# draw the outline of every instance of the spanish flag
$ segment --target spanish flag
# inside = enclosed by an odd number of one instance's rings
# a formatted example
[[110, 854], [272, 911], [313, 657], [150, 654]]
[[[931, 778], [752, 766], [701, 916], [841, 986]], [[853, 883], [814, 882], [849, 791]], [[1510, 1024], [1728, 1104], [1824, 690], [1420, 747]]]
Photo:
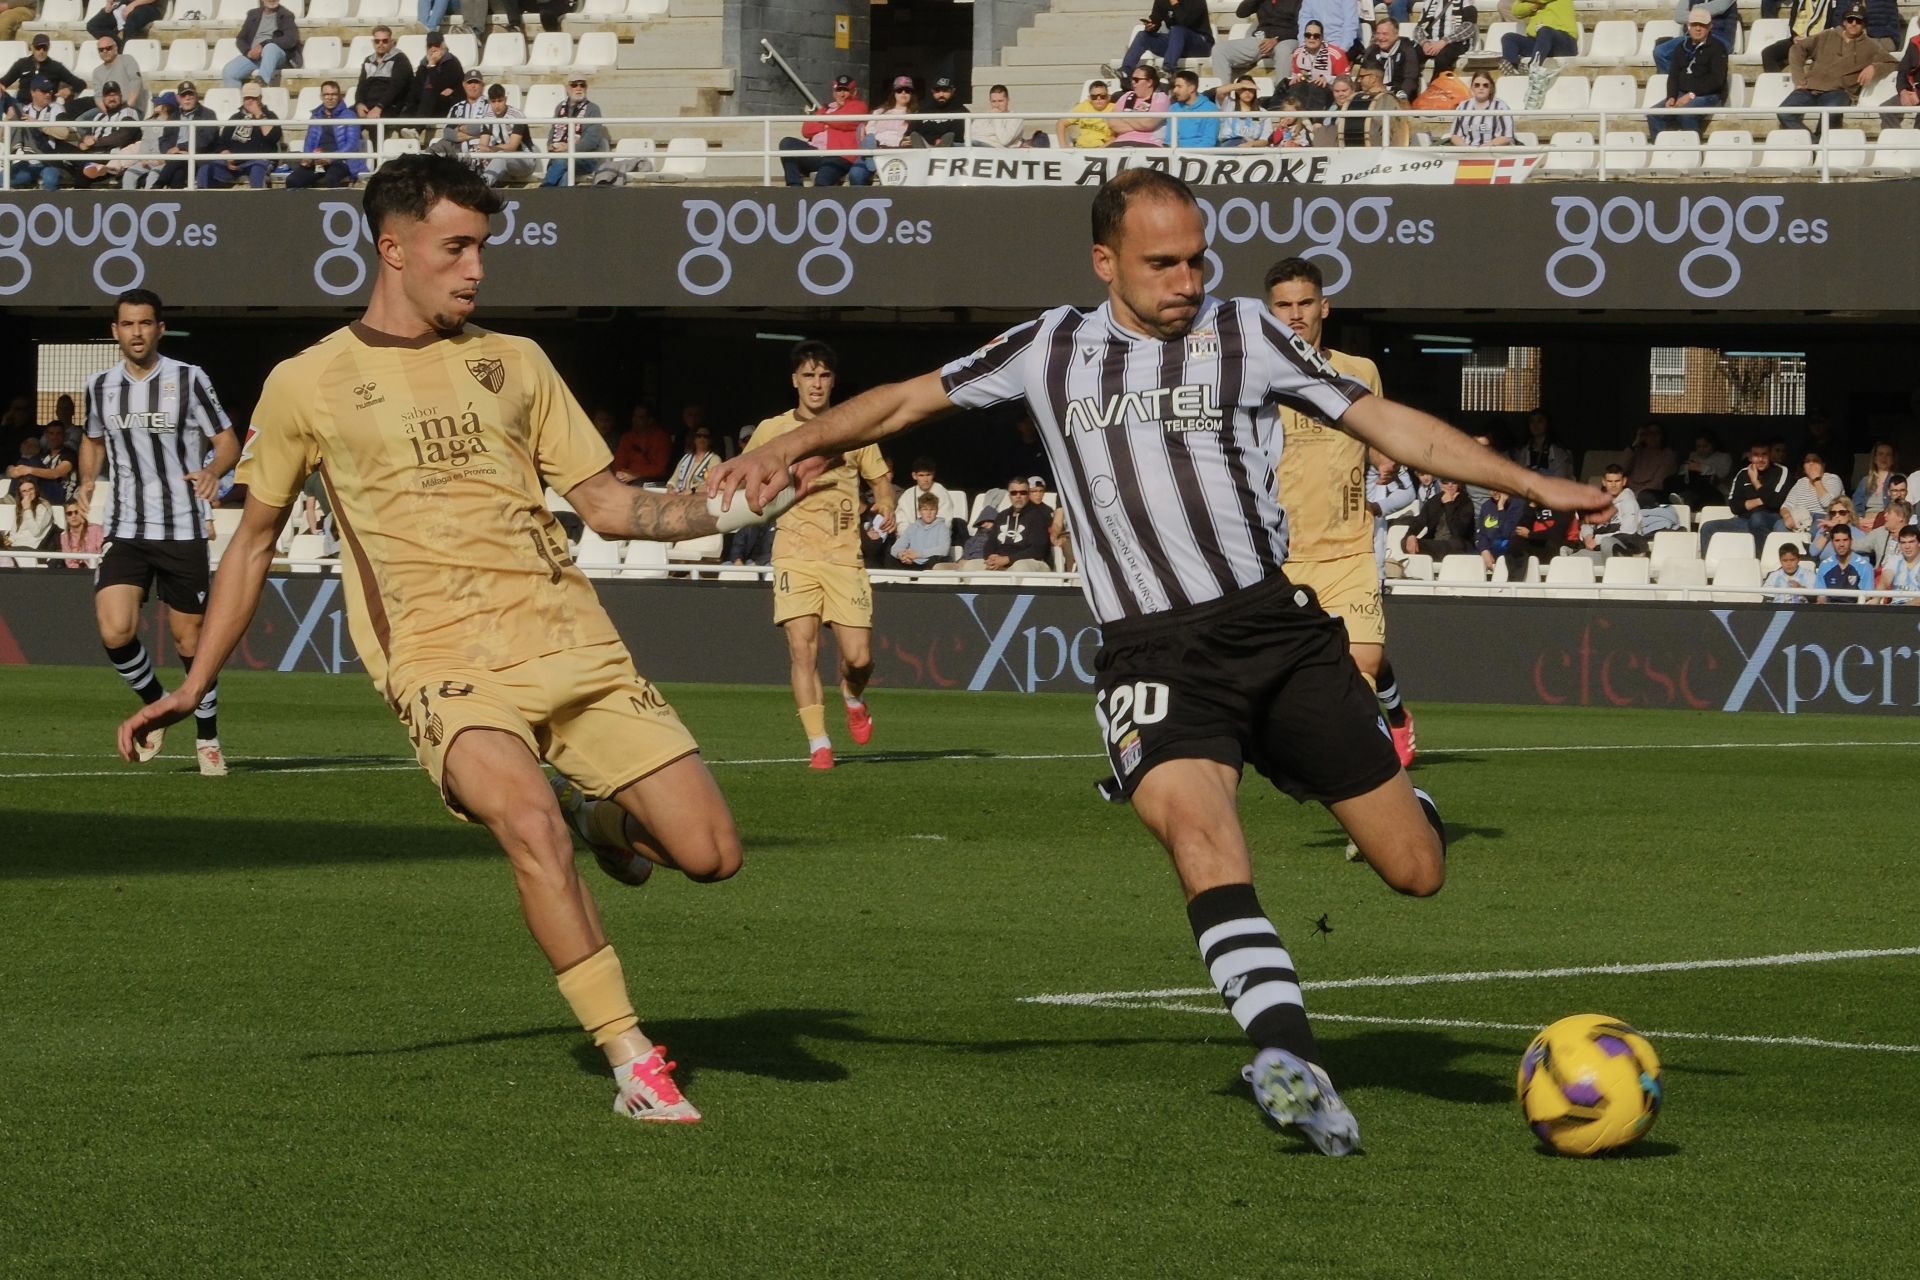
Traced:
[[1485, 185], [1508, 184], [1525, 181], [1538, 156], [1514, 156], [1499, 158], [1479, 158], [1463, 159], [1456, 162], [1454, 185]]

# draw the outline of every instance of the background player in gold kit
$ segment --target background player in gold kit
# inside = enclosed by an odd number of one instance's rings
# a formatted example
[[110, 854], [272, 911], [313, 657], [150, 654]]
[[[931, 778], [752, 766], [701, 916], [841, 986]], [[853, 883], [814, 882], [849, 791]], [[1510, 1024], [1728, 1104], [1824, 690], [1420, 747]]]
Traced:
[[[872, 487], [874, 507], [891, 530], [896, 498], [886, 462], [876, 445], [849, 450], [811, 481], [807, 494], [777, 521], [772, 558], [775, 589], [774, 622], [783, 629], [789, 650], [791, 684], [814, 770], [833, 768], [832, 743], [826, 732], [818, 659], [822, 621], [831, 627], [839, 654], [838, 676], [851, 736], [856, 745], [870, 741], [873, 721], [863, 695], [873, 670], [871, 652], [872, 588], [861, 559], [860, 484], [863, 479]], [[757, 424], [747, 450], [758, 450], [795, 430], [830, 406], [837, 375], [838, 356], [825, 342], [809, 341], [796, 344], [791, 353], [792, 380], [797, 396], [796, 409]]]
[[[588, 525], [607, 537], [672, 541], [711, 534], [755, 521], [743, 502], [730, 511], [704, 497], [637, 491], [614, 478], [606, 445], [536, 344], [468, 326], [483, 275], [481, 256], [500, 197], [474, 172], [448, 157], [411, 156], [387, 163], [367, 184], [363, 206], [381, 264], [365, 316], [274, 368], [243, 446], [239, 481], [249, 487], [243, 518], [215, 580], [197, 660], [182, 687], [121, 725], [119, 750], [130, 758], [147, 731], [189, 715], [245, 632], [267, 576], [277, 534], [310, 471], [322, 476], [340, 532], [352, 635], [370, 675], [409, 730], [418, 756], [455, 814], [485, 824], [509, 856], [525, 919], [580, 1022], [604, 1051], [619, 1086], [614, 1109], [639, 1119], [690, 1122], [700, 1115], [676, 1088], [665, 1053], [639, 1030], [620, 965], [575, 865], [570, 820], [614, 877], [639, 884], [657, 862], [703, 882], [729, 878], [740, 867], [741, 847], [730, 813], [687, 730], [659, 692], [638, 674], [542, 497], [545, 484], [564, 494]], [[549, 785], [542, 756], [568, 777]]]
[[[1278, 476], [1279, 490], [1285, 496], [1289, 539], [1284, 571], [1290, 581], [1312, 588], [1325, 612], [1345, 622], [1352, 659], [1381, 701], [1401, 766], [1412, 765], [1416, 748], [1413, 719], [1404, 705], [1385, 648], [1385, 624], [1379, 565], [1375, 553], [1376, 513], [1366, 504], [1366, 478], [1370, 455], [1369, 446], [1340, 428], [1288, 406], [1280, 414], [1285, 436]], [[1324, 355], [1336, 372], [1383, 394], [1378, 369], [1371, 360], [1325, 347], [1324, 324], [1330, 311], [1318, 266], [1301, 258], [1287, 258], [1269, 268], [1262, 287], [1270, 313]]]

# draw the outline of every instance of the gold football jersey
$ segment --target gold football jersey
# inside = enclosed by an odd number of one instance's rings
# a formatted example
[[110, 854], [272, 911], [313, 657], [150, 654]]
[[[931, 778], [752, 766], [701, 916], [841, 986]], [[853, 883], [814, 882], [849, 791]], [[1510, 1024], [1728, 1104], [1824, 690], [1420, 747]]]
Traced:
[[[809, 560], [857, 566], [861, 564], [859, 481], [873, 481], [890, 476], [886, 462], [877, 445], [866, 445], [846, 452], [841, 463], [827, 470], [814, 480], [812, 491], [777, 519], [773, 558], [777, 560]], [[758, 423], [746, 448], [751, 451], [799, 428], [803, 423], [792, 411]]]
[[[1288, 520], [1288, 562], [1321, 561], [1374, 552], [1374, 517], [1364, 503], [1368, 447], [1335, 425], [1288, 407], [1282, 407], [1280, 415], [1285, 438], [1279, 467], [1277, 493]], [[1369, 359], [1327, 349], [1324, 353], [1336, 372], [1368, 387], [1376, 396], [1382, 392], [1377, 366]]]
[[617, 640], [617, 634], [584, 574], [572, 563], [565, 534], [543, 501], [545, 484], [563, 494], [610, 464], [608, 449], [543, 352], [533, 341], [468, 327], [459, 334], [404, 341], [354, 323], [277, 366], [269, 377], [247, 433], [236, 480], [268, 505], [292, 504], [309, 472], [318, 471], [327, 488], [340, 541], [351, 633], [368, 672], [384, 690], [443, 662], [495, 670], [579, 645]]

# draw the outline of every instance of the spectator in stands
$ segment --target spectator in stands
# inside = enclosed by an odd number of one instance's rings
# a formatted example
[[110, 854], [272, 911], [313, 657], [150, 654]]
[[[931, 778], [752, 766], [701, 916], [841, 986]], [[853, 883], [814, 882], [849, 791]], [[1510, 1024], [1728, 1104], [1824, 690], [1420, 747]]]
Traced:
[[1459, 482], [1440, 478], [1437, 494], [1425, 500], [1403, 540], [1402, 549], [1406, 554], [1425, 554], [1437, 560], [1452, 554], [1467, 554], [1474, 550], [1476, 515]]
[[[1920, 107], [1920, 32], [1917, 33], [1908, 41], [1892, 78], [1892, 94], [1881, 105], [1885, 106]], [[1912, 114], [1885, 113], [1881, 116], [1882, 128], [1914, 127], [1920, 118]]]
[[47, 131], [49, 127], [60, 133], [57, 122], [63, 118], [65, 104], [55, 97], [56, 82], [49, 77], [37, 76], [29, 82], [29, 100], [21, 111], [21, 122], [37, 126], [14, 130], [15, 159], [12, 164], [9, 178], [10, 186], [17, 189], [37, 187], [46, 191], [58, 190], [66, 173], [65, 167], [55, 159], [59, 154], [72, 152], [71, 144]]
[[[86, 21], [86, 31], [94, 38], [114, 38], [122, 47], [127, 41], [143, 38], [148, 27], [163, 16], [165, 8], [164, 0], [108, 0]], [[11, 39], [23, 18], [8, 24], [15, 11], [10, 9], [0, 17], [0, 40]], [[18, 6], [31, 16], [32, 5], [23, 3]]]
[[1362, 24], [1370, 21], [1373, 7], [1369, 0], [1302, 0], [1298, 22], [1303, 33], [1309, 25], [1319, 25], [1327, 46], [1350, 56], [1359, 44]]
[[101, 61], [89, 71], [87, 95], [92, 102], [70, 101], [68, 115], [75, 115], [97, 106], [105, 85], [111, 83], [119, 86], [122, 105], [135, 109], [135, 119], [145, 109], [147, 101], [143, 70], [134, 58], [121, 52], [119, 44], [113, 37], [96, 39], [96, 50]]
[[990, 504], [981, 507], [974, 520], [972, 534], [965, 540], [959, 559], [932, 566], [937, 570], [955, 570], [984, 568], [985, 559], [997, 538], [1000, 519], [997, 509]]
[[21, 86], [24, 115], [26, 95], [30, 92], [33, 79], [46, 78], [53, 84], [50, 92], [63, 101], [86, 90], [86, 83], [62, 63], [50, 57], [50, 38], [43, 32], [34, 34], [29, 43], [29, 52], [15, 61], [0, 79], [0, 87], [12, 88], [17, 84]]
[[923, 492], [912, 499], [915, 519], [900, 531], [888, 554], [903, 567], [914, 571], [923, 571], [950, 558], [952, 544], [949, 523], [939, 517], [940, 500], [931, 493]]
[[489, 186], [499, 187], [509, 183], [523, 183], [530, 179], [537, 165], [529, 127], [523, 112], [509, 103], [505, 85], [495, 82], [487, 88], [489, 122], [487, 134], [475, 141], [470, 152], [470, 162], [482, 165], [481, 173]]
[[1129, 88], [1116, 99], [1110, 124], [1114, 131], [1112, 146], [1157, 147], [1166, 145], [1163, 129], [1170, 100], [1169, 94], [1159, 89], [1158, 76], [1149, 68], [1137, 67], [1128, 73]]
[[[1809, 593], [1817, 586], [1813, 564], [1802, 559], [1799, 549], [1794, 543], [1782, 544], [1779, 550], [1779, 566], [1767, 576], [1763, 583], [1764, 587], [1778, 593], [1766, 597], [1770, 602], [1780, 604], [1802, 603], [1812, 598]], [[1801, 588], [1800, 592], [1789, 590], [1796, 587]]]
[[[77, 463], [77, 454], [66, 442], [66, 428], [56, 421], [47, 425], [42, 436], [29, 436], [23, 446], [20, 460], [6, 470], [6, 474], [10, 479], [30, 478], [36, 481], [44, 495], [53, 505], [64, 505]], [[34, 446], [30, 451], [24, 446], [28, 441]]]
[[383, 24], [374, 27], [370, 34], [372, 53], [363, 61], [354, 96], [354, 107], [358, 115], [365, 119], [401, 114], [411, 92], [414, 76], [410, 60], [397, 47], [391, 28]]
[[161, 131], [158, 146], [163, 155], [181, 157], [164, 161], [150, 185], [162, 189], [184, 189], [188, 184], [189, 129], [191, 133], [193, 154], [203, 157], [214, 153], [220, 129], [215, 113], [201, 102], [196, 83], [182, 80], [177, 86], [178, 128]]
[[414, 117], [438, 119], [447, 117], [464, 98], [463, 86], [465, 71], [457, 58], [446, 45], [444, 33], [431, 30], [426, 36], [425, 54], [411, 81], [405, 114]]
[[[1349, 62], [1346, 52], [1326, 39], [1324, 26], [1318, 19], [1303, 23], [1301, 42], [1294, 50], [1286, 65], [1288, 72], [1282, 92], [1297, 98], [1306, 109], [1321, 109], [1335, 105], [1334, 81], [1347, 73]], [[1278, 106], [1280, 94], [1267, 105]]]
[[449, 122], [438, 137], [428, 143], [426, 149], [429, 153], [465, 157], [471, 149], [471, 144], [488, 133], [487, 122], [493, 115], [484, 94], [485, 82], [482, 74], [475, 70], [464, 72], [461, 84], [461, 98], [444, 113]]
[[1130, 79], [1143, 54], [1151, 52], [1159, 56], [1163, 66], [1171, 70], [1187, 57], [1205, 57], [1213, 51], [1214, 37], [1206, 0], [1153, 0], [1149, 16], [1141, 21], [1141, 30], [1135, 34], [1119, 68], [1121, 77]]
[[0, 534], [0, 545], [14, 550], [31, 551], [45, 550], [55, 542], [55, 507], [42, 496], [37, 481], [29, 476], [13, 481], [15, 504], [15, 526], [10, 534]]
[[1007, 486], [1009, 505], [999, 516], [997, 532], [992, 537], [981, 567], [995, 571], [1044, 571], [1050, 569], [1052, 510], [1044, 505], [1032, 503], [1029, 477], [1015, 475]]
[[1880, 44], [1890, 55], [1898, 48], [1905, 37], [1907, 24], [1902, 15], [1900, 0], [1861, 0], [1867, 10], [1866, 31], [1867, 38]]
[[1675, 478], [1675, 491], [1681, 500], [1693, 506], [1711, 505], [1725, 499], [1730, 481], [1731, 459], [1721, 447], [1717, 436], [1712, 431], [1702, 431], [1696, 435], [1693, 450], [1682, 464]]
[[[1468, 484], [1463, 486], [1463, 491], [1474, 511], [1478, 513], [1492, 494], [1491, 490], [1476, 485]], [[1470, 433], [1470, 439], [1483, 448], [1494, 450], [1493, 437], [1483, 431]]]
[[1673, 451], [1665, 445], [1663, 428], [1656, 422], [1649, 421], [1640, 428], [1628, 449], [1621, 453], [1619, 460], [1626, 469], [1629, 488], [1646, 504], [1664, 503], [1678, 465]]
[[1214, 46], [1211, 63], [1214, 75], [1223, 82], [1229, 82], [1265, 63], [1277, 71], [1286, 68], [1298, 41], [1301, 0], [1241, 0], [1234, 13], [1237, 18], [1252, 19], [1249, 32], [1245, 37], [1220, 41]]
[[[1879, 70], [1890, 70], [1897, 64], [1885, 48], [1865, 36], [1866, 10], [1857, 3], [1846, 10], [1838, 29], [1824, 30], [1803, 45], [1795, 45], [1789, 56], [1789, 67], [1795, 87], [1781, 103], [1783, 109], [1808, 106], [1835, 107], [1851, 106]], [[1825, 117], [1815, 120], [1783, 110], [1778, 118], [1783, 128], [1806, 128], [1817, 134]]]
[[[1781, 72], [1787, 69], [1791, 53], [1794, 48], [1803, 46], [1820, 33], [1838, 25], [1842, 11], [1847, 7], [1844, 0], [1792, 0], [1788, 17], [1789, 37], [1766, 47], [1760, 52], [1763, 71]], [[1763, 12], [1762, 17], [1774, 16]]]
[[[1878, 584], [1882, 589], [1897, 592], [1920, 593], [1920, 527], [1908, 525], [1898, 530], [1896, 552], [1890, 556], [1883, 557], [1883, 567], [1879, 573]], [[1920, 594], [1916, 594], [1903, 598], [1884, 597], [1878, 602], [1883, 604], [1920, 605]]]
[[42, 448], [49, 446], [55, 428], [59, 429], [65, 441], [77, 441], [80, 437], [81, 429], [76, 420], [77, 408], [74, 396], [62, 392], [56, 399], [54, 417], [40, 427]]
[[[0, 41], [10, 41], [16, 38], [19, 27], [35, 17], [35, 6], [33, 0], [0, 0]], [[88, 30], [93, 31], [91, 22]]]
[[1826, 471], [1822, 455], [1810, 449], [1803, 457], [1803, 477], [1788, 490], [1781, 506], [1780, 514], [1784, 529], [1810, 537], [1817, 532], [1822, 522], [1822, 514], [1838, 499], [1844, 497], [1844, 487], [1838, 477]]
[[276, 84], [284, 67], [299, 68], [302, 41], [294, 15], [280, 5], [280, 0], [260, 0], [259, 5], [248, 12], [234, 42], [240, 53], [225, 66], [224, 81], [228, 87], [238, 87], [252, 76], [267, 84]]
[[315, 153], [353, 152], [362, 148], [361, 131], [355, 111], [344, 102], [342, 88], [336, 81], [327, 80], [320, 87], [320, 103], [311, 114], [311, 119], [330, 122], [307, 130], [302, 150], [306, 158], [295, 160], [285, 181], [288, 188], [339, 188], [351, 185], [366, 169], [366, 161], [358, 159], [316, 159]]
[[1523, 66], [1537, 68], [1551, 57], [1573, 57], [1578, 53], [1577, 24], [1572, 0], [1513, 0], [1510, 11], [1516, 21], [1524, 23], [1524, 30], [1502, 36], [1502, 74], [1518, 74]]
[[277, 117], [264, 106], [262, 85], [249, 82], [242, 91], [241, 107], [220, 132], [216, 144], [218, 157], [201, 164], [196, 183], [200, 188], [231, 187], [244, 178], [252, 189], [264, 189], [270, 170], [282, 148], [283, 132]]
[[[1335, 78], [1330, 87], [1335, 115], [1329, 116], [1326, 122], [1332, 132], [1331, 145], [1363, 147], [1369, 145], [1366, 113], [1371, 105], [1371, 98], [1359, 92], [1352, 77], [1343, 75]], [[1282, 145], [1312, 145], [1311, 138], [1302, 138]]]
[[1449, 144], [1461, 146], [1498, 146], [1513, 145], [1515, 141], [1514, 121], [1509, 106], [1494, 95], [1495, 83], [1487, 71], [1474, 71], [1469, 84], [1471, 97], [1454, 108], [1454, 123], [1446, 140]]
[[910, 504], [916, 503], [922, 496], [932, 496], [943, 510], [950, 499], [947, 488], [937, 482], [935, 465], [931, 457], [921, 456], [913, 460], [910, 467], [911, 485], [903, 491], [896, 505], [898, 509], [914, 509]]
[[1421, 61], [1419, 48], [1412, 39], [1401, 36], [1399, 23], [1391, 16], [1374, 23], [1372, 42], [1361, 54], [1357, 65], [1371, 67], [1379, 70], [1384, 90], [1404, 106], [1419, 94]]
[[[417, 0], [417, 19], [430, 35], [439, 33], [449, 11], [452, 7], [453, 0]], [[513, 30], [519, 30], [523, 22], [510, 20]], [[486, 16], [483, 11], [480, 27], [486, 27]]]
[[1535, 557], [1544, 562], [1578, 550], [1582, 545], [1582, 523], [1579, 513], [1528, 504], [1525, 513], [1517, 523], [1506, 553], [1509, 580], [1526, 580], [1529, 569], [1528, 560]]
[[[1478, 9], [1468, 0], [1421, 0], [1412, 38], [1417, 48], [1423, 67], [1431, 67], [1435, 74], [1451, 71], [1470, 49], [1477, 36]], [[1396, 0], [1394, 17], [1404, 22], [1412, 7], [1410, 0]]]
[[1837, 527], [1854, 528], [1856, 513], [1850, 500], [1844, 496], [1834, 500], [1824, 512], [1814, 517], [1808, 545], [1808, 554], [1817, 560], [1823, 559], [1830, 551], [1830, 531]]
[[550, 130], [547, 151], [557, 157], [549, 161], [542, 187], [554, 187], [578, 182], [587, 177], [602, 161], [596, 157], [572, 159], [572, 173], [569, 177], [569, 157], [576, 152], [604, 152], [611, 148], [606, 128], [597, 122], [603, 114], [599, 106], [588, 99], [588, 82], [584, 76], [576, 73], [567, 81], [568, 97], [553, 110], [557, 120]]
[[[909, 116], [920, 111], [918, 95], [911, 77], [902, 75], [892, 80], [890, 100], [873, 109], [874, 119], [862, 126], [859, 135], [859, 145], [863, 152], [902, 148], [908, 145], [910, 130]], [[875, 154], [860, 154], [848, 171], [848, 185], [870, 185], [879, 166], [879, 157]]]
[[1905, 473], [1895, 470], [1895, 452], [1890, 442], [1880, 441], [1873, 446], [1868, 469], [1857, 481], [1853, 495], [1853, 503], [1860, 512], [1870, 515], [1884, 508], [1888, 502], [1890, 481], [1897, 477], [1904, 479]]
[[1657, 41], [1651, 51], [1657, 72], [1665, 75], [1672, 70], [1673, 56], [1688, 43], [1710, 38], [1719, 44], [1724, 54], [1731, 55], [1740, 29], [1739, 15], [1736, 0], [1679, 0], [1673, 19], [1681, 28], [1682, 34]]
[[148, 122], [159, 122], [165, 126], [157, 130], [143, 131], [134, 143], [119, 149], [122, 158], [105, 166], [117, 176], [121, 187], [128, 190], [149, 188], [156, 185], [165, 162], [160, 157], [160, 141], [171, 133], [177, 137], [179, 112], [177, 95], [172, 91], [164, 91], [153, 96]]
[[1054, 509], [1049, 526], [1049, 540], [1052, 547], [1059, 556], [1059, 564], [1063, 572], [1072, 572], [1076, 567], [1077, 561], [1072, 542], [1069, 516], [1064, 503]]
[[1092, 81], [1087, 87], [1085, 95], [1072, 109], [1072, 115], [1059, 121], [1056, 126], [1060, 147], [1101, 148], [1109, 145], [1113, 136], [1112, 124], [1102, 116], [1111, 112], [1113, 106], [1110, 87], [1103, 81]]
[[[1727, 102], [1729, 82], [1728, 47], [1711, 28], [1708, 8], [1695, 7], [1688, 13], [1685, 34], [1661, 45], [1667, 47], [1666, 82], [1662, 106], [1702, 108], [1722, 106]], [[1684, 130], [1701, 134], [1710, 118], [1701, 115], [1653, 116], [1649, 121], [1655, 134], [1671, 130]]]
[[633, 407], [628, 429], [621, 437], [614, 451], [613, 469], [617, 478], [626, 483], [643, 483], [663, 480], [668, 476], [671, 459], [671, 439], [664, 427], [655, 420], [648, 405], [641, 403]]
[[1598, 558], [1621, 554], [1642, 554], [1646, 546], [1641, 529], [1641, 506], [1630, 484], [1627, 469], [1618, 462], [1608, 465], [1602, 478], [1602, 487], [1612, 500], [1610, 507], [1587, 514], [1581, 533], [1581, 545]]
[[83, 113], [75, 123], [88, 126], [75, 131], [73, 143], [78, 153], [85, 159], [74, 162], [71, 167], [79, 185], [90, 185], [117, 177], [117, 171], [111, 171], [106, 157], [126, 147], [137, 146], [140, 140], [139, 113], [123, 101], [120, 87], [116, 82], [108, 81], [102, 85], [95, 107]]
[[[1857, 545], [1878, 565], [1885, 563], [1899, 531], [1912, 523], [1912, 505], [1903, 497], [1894, 497], [1879, 511], [1870, 516], [1862, 517], [1855, 525]], [[1899, 477], [1900, 487], [1904, 490], [1904, 477]]]
[[989, 88], [988, 112], [972, 116], [969, 125], [968, 139], [971, 145], [1007, 149], [1047, 145], [1049, 136], [1043, 131], [1037, 131], [1029, 137], [1025, 135], [1024, 120], [1010, 113], [1010, 95], [1006, 85], [996, 84]]
[[[1875, 586], [1875, 572], [1865, 557], [1854, 550], [1851, 528], [1844, 524], [1834, 524], [1829, 531], [1830, 546], [1826, 555], [1820, 559], [1816, 572], [1817, 584], [1825, 590], [1868, 591]], [[1864, 604], [1868, 600], [1865, 596], [1829, 597], [1822, 595], [1821, 603], [1837, 603]]]
[[[784, 152], [805, 152], [804, 156], [787, 156], [781, 159], [787, 186], [803, 186], [807, 175], [812, 174], [814, 186], [837, 186], [847, 179], [856, 161], [861, 126], [853, 123], [839, 123], [825, 119], [810, 119], [802, 125], [802, 138], [782, 137], [778, 148]], [[850, 75], [835, 76], [831, 88], [831, 101], [818, 107], [812, 114], [816, 117], [847, 115], [863, 116], [869, 114], [868, 104], [858, 97], [856, 83]]]
[[938, 147], [960, 145], [966, 136], [967, 116], [964, 106], [955, 101], [956, 85], [950, 77], [942, 76], [934, 80], [931, 87], [932, 101], [923, 108], [930, 118], [913, 122], [909, 131], [930, 146]]
[[[1498, 560], [1507, 556], [1514, 546], [1515, 533], [1526, 510], [1526, 505], [1515, 497], [1494, 489], [1479, 512], [1473, 547], [1480, 554], [1484, 567], [1490, 570]], [[1526, 551], [1523, 543], [1520, 549], [1520, 572], [1515, 574], [1509, 561], [1509, 578], [1524, 577]]]
[[[65, 524], [60, 533], [59, 550], [71, 553], [96, 554], [101, 552], [104, 542], [104, 526], [89, 523], [85, 509], [76, 501], [68, 501], [63, 504]], [[87, 569], [93, 567], [89, 561], [71, 558], [60, 562], [66, 569]]]
[[1758, 556], [1766, 535], [1782, 528], [1781, 508], [1789, 489], [1788, 472], [1784, 466], [1772, 460], [1769, 444], [1757, 441], [1748, 447], [1748, 464], [1734, 475], [1727, 499], [1732, 512], [1730, 517], [1703, 523], [1700, 528], [1700, 549], [1703, 556], [1712, 533], [1738, 531], [1751, 533]]
[[1536, 407], [1528, 416], [1528, 440], [1510, 454], [1514, 461], [1536, 472], [1566, 478], [1572, 478], [1573, 466], [1571, 453], [1553, 439], [1550, 417], [1544, 409]]
[[[1335, 124], [1328, 122], [1315, 121], [1307, 113], [1307, 108], [1299, 98], [1290, 93], [1280, 100], [1270, 145], [1277, 148], [1331, 147], [1338, 144]], [[1353, 92], [1351, 80], [1343, 76], [1335, 80], [1335, 98], [1351, 99]], [[1364, 135], [1364, 120], [1356, 126]]]
[[1222, 88], [1224, 114], [1220, 120], [1218, 145], [1222, 147], [1263, 147], [1268, 146], [1275, 124], [1261, 109], [1257, 84], [1250, 76], [1243, 75]]
[[1219, 106], [1211, 96], [1199, 93], [1199, 75], [1189, 70], [1182, 69], [1173, 73], [1170, 83], [1171, 99], [1168, 105], [1167, 143], [1189, 149], [1210, 149], [1219, 145], [1221, 124]]
[[1367, 144], [1373, 146], [1402, 146], [1410, 144], [1411, 125], [1398, 114], [1405, 109], [1406, 104], [1386, 89], [1380, 68], [1371, 64], [1359, 63], [1352, 72], [1356, 96], [1366, 101], [1364, 110], [1373, 117], [1364, 123], [1367, 131]]
[[689, 493], [698, 488], [703, 489], [707, 471], [718, 461], [719, 455], [712, 447], [713, 439], [711, 431], [703, 425], [690, 433], [687, 452], [677, 461], [668, 481], [668, 488], [675, 493]]

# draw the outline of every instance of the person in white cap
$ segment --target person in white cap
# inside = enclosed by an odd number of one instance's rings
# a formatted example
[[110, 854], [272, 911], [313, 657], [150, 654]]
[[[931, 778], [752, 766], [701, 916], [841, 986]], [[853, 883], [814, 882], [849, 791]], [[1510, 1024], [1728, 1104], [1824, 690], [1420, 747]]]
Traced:
[[[1712, 15], [1705, 6], [1695, 6], [1686, 16], [1686, 31], [1677, 50], [1670, 52], [1663, 106], [1701, 108], [1722, 106], [1726, 103], [1729, 82], [1728, 49], [1712, 32]], [[1654, 135], [1671, 130], [1686, 130], [1701, 134], [1710, 118], [1703, 115], [1655, 116], [1649, 118]]]
[[1736, 0], [1679, 0], [1674, 13], [1674, 21], [1682, 27], [1682, 34], [1657, 41], [1652, 51], [1655, 68], [1662, 73], [1670, 72], [1674, 53], [1693, 38], [1693, 26], [1697, 15], [1704, 13], [1710, 35], [1731, 55], [1740, 25]]

